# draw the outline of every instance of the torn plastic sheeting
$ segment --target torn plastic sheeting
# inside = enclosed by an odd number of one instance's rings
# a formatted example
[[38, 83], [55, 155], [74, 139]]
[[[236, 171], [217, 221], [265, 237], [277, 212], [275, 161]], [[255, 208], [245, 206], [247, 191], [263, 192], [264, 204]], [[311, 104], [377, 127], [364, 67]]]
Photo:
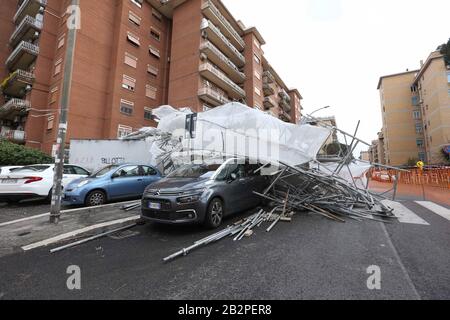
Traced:
[[[340, 177], [353, 184], [353, 180], [359, 188], [366, 189], [367, 181], [366, 173], [370, 170], [371, 164], [355, 160], [348, 164], [348, 170], [345, 165], [342, 169], [339, 174]], [[338, 163], [328, 163], [324, 164], [320, 164], [320, 170], [326, 174], [330, 174], [335, 171], [340, 164]]]
[[306, 125], [296, 125], [284, 122], [274, 117], [239, 103], [230, 103], [199, 114], [198, 116], [195, 138], [183, 140], [183, 146], [185, 150], [205, 150], [218, 152], [257, 159], [264, 161], [281, 161], [290, 165], [298, 165], [309, 162], [315, 159], [318, 152], [331, 134], [331, 129]]

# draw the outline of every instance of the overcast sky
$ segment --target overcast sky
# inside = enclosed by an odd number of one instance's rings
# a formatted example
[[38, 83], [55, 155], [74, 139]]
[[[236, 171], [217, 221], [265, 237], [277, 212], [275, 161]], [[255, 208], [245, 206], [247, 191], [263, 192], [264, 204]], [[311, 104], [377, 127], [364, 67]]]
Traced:
[[357, 121], [361, 119], [361, 128], [359, 137], [369, 142], [374, 139], [382, 126], [379, 97], [376, 87], [380, 76], [419, 68], [421, 60], [426, 60], [429, 53], [450, 38], [450, 0], [275, 0], [222, 0], [233, 15], [247, 26], [256, 26], [268, 44], [263, 47], [267, 58], [289, 87], [297, 87], [304, 97], [303, 104], [305, 112], [309, 113], [323, 106], [329, 105], [333, 108], [314, 114], [318, 116], [336, 115], [338, 126], [349, 132], [354, 131]]

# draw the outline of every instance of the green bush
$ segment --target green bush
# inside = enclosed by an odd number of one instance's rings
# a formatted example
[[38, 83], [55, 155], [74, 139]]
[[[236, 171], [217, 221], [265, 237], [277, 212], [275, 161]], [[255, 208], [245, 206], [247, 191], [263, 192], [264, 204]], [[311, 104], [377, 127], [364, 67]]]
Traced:
[[52, 158], [46, 154], [38, 150], [37, 150], [19, 145], [4, 140], [0, 140], [0, 166], [19, 165], [44, 164], [42, 163], [52, 163]]

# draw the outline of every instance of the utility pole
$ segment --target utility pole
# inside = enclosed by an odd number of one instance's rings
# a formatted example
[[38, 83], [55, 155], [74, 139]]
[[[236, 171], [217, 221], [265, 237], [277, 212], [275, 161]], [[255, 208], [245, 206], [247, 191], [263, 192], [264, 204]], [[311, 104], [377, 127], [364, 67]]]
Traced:
[[62, 196], [62, 181], [65, 152], [66, 137], [68, 121], [67, 122], [69, 108], [73, 69], [73, 64], [76, 40], [76, 35], [80, 19], [79, 0], [73, 0], [65, 13], [70, 15], [67, 21], [68, 34], [67, 39], [67, 47], [65, 56], [63, 82], [62, 87], [62, 91], [60, 103], [59, 119], [58, 134], [56, 144], [56, 150], [54, 176], [51, 201], [50, 223], [54, 223], [57, 224], [59, 222]]

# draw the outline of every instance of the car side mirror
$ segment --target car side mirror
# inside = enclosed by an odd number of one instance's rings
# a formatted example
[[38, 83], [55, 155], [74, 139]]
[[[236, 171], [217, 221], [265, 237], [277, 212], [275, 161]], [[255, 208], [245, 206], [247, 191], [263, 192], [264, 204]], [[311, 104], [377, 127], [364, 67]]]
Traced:
[[111, 177], [111, 179], [114, 179], [119, 177], [120, 176], [116, 173], [114, 173]]
[[235, 173], [231, 173], [229, 179], [228, 178], [228, 183], [231, 183], [237, 180], [237, 174]]

